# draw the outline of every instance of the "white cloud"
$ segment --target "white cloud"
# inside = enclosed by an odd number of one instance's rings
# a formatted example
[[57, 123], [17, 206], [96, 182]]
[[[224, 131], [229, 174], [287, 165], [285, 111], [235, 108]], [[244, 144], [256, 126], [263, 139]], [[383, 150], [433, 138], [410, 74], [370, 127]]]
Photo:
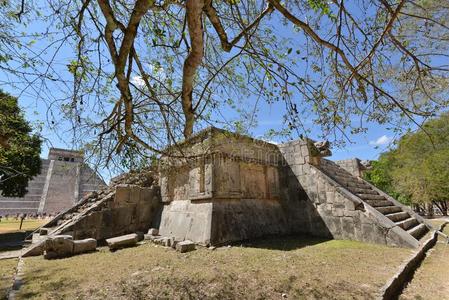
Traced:
[[387, 136], [388, 135], [384, 135], [378, 138], [378, 139], [374, 141], [370, 141], [369, 144], [373, 146], [379, 146], [389, 144], [392, 140], [392, 138]]
[[140, 76], [133, 76], [130, 81], [132, 81], [130, 82], [140, 88], [144, 86], [145, 84], [145, 83], [142, 77]]

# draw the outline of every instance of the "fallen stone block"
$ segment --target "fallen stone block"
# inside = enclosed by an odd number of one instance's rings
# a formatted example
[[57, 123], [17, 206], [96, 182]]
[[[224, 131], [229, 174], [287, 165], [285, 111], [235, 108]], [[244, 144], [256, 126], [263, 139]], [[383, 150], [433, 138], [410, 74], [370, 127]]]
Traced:
[[91, 238], [87, 238], [87, 239], [80, 240], [76, 240], [74, 241], [73, 254], [78, 254], [95, 251], [97, 246], [97, 242], [95, 239]]
[[151, 227], [148, 231], [148, 235], [156, 236], [160, 234], [159, 233], [158, 229], [152, 228]]
[[48, 235], [48, 228], [40, 228], [39, 233], [39, 235], [44, 236], [44, 235]]
[[182, 253], [183, 253], [195, 250], [195, 243], [189, 240], [184, 240], [186, 241], [178, 242], [176, 245], [176, 250]]
[[129, 234], [112, 238], [108, 239], [106, 239], [106, 241], [110, 249], [111, 250], [115, 250], [136, 245], [138, 241], [138, 235], [134, 233], [133, 234]]
[[46, 254], [49, 253], [48, 256], [52, 258], [58, 257], [59, 258], [70, 256], [73, 254], [74, 242], [72, 236], [68, 235], [56, 235], [58, 236], [50, 237], [45, 240], [45, 250]]

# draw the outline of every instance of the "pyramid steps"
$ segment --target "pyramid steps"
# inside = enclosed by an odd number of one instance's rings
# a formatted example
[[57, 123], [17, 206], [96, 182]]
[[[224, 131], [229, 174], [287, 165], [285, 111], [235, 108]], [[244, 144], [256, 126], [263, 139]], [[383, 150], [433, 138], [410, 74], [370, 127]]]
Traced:
[[394, 203], [374, 189], [366, 182], [362, 179], [353, 175], [333, 162], [326, 160], [322, 160], [320, 167], [321, 170], [330, 177], [364, 202], [372, 207], [410, 235], [415, 239], [419, 241], [429, 232], [429, 228], [423, 223], [419, 221], [408, 212], [403, 209], [400, 205]]

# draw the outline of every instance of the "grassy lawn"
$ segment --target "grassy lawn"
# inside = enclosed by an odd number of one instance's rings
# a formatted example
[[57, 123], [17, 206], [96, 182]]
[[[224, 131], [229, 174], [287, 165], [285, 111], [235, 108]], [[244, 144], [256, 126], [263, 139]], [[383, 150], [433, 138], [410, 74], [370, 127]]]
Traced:
[[[18, 231], [20, 226], [20, 220], [15, 220], [11, 218], [5, 219], [3, 217], [0, 223], [0, 233], [11, 232]], [[22, 230], [33, 230], [45, 224], [49, 220], [33, 219], [26, 219], [25, 221], [24, 219], [22, 226]]]
[[0, 260], [0, 299], [7, 299], [7, 293], [8, 289], [12, 286], [12, 281], [15, 271], [17, 264], [17, 259], [7, 259], [5, 260]]
[[402, 261], [410, 255], [411, 250], [374, 245], [351, 241], [325, 241], [308, 237], [290, 237], [256, 241], [249, 245], [218, 248], [214, 250], [202, 248], [193, 252], [181, 254], [173, 250], [149, 243], [138, 247], [125, 249], [112, 253], [103, 247], [98, 252], [65, 259], [47, 261], [40, 257], [25, 258], [25, 282], [19, 293], [20, 299], [187, 299], [282, 299], [282, 293], [290, 299], [367, 299], [374, 298], [378, 290], [397, 270]]
[[[440, 237], [438, 242], [433, 249], [431, 249], [420, 267], [415, 274], [411, 282], [404, 292], [400, 299], [449, 299], [449, 287], [448, 283], [449, 273], [449, 245]], [[449, 227], [447, 224], [444, 229], [444, 233], [449, 234]]]

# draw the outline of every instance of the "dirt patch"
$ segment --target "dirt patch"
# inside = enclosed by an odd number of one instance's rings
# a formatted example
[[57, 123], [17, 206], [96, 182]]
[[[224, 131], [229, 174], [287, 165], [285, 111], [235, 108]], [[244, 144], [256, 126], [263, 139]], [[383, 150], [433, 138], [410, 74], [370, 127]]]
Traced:
[[410, 255], [411, 250], [383, 246], [350, 241], [328, 241], [307, 237], [290, 237], [257, 241], [248, 245], [218, 248], [213, 251], [203, 248], [193, 252], [181, 254], [170, 249], [148, 244], [111, 253], [103, 248], [99, 252], [65, 259], [48, 261], [38, 257], [26, 259], [24, 284], [18, 296], [23, 299], [33, 297], [40, 299], [102, 299], [106, 298], [123, 299], [237, 299], [278, 299], [284, 296], [293, 299], [346, 299], [350, 298], [361, 299], [374, 298], [380, 288], [395, 272], [404, 259]]

